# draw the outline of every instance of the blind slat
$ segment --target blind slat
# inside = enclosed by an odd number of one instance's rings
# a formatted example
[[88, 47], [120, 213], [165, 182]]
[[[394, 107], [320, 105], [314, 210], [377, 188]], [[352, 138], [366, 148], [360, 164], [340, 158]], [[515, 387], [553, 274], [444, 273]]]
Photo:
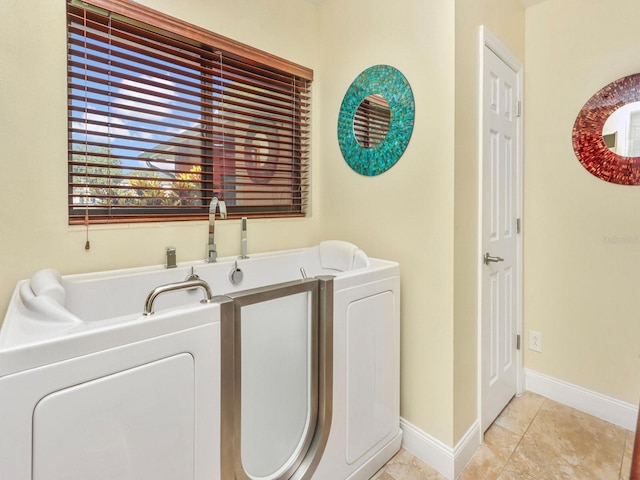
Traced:
[[225, 37], [206, 30], [200, 27], [166, 15], [147, 7], [131, 2], [126, 2], [119, 0], [84, 0], [82, 2], [116, 14], [129, 19], [164, 30], [169, 38], [182, 38], [187, 43], [209, 45], [239, 57], [248, 59], [259, 64], [268, 65], [283, 72], [309, 81], [313, 81], [313, 71], [307, 68]]
[[[214, 195], [225, 201], [231, 216], [303, 216], [308, 202], [309, 168], [310, 71], [294, 65], [245, 46], [240, 49], [248, 56], [240, 56], [235, 42], [218, 44], [220, 37], [200, 29], [185, 29], [183, 22], [122, 0], [91, 0], [87, 2], [109, 10], [118, 15], [105, 15], [88, 10], [71, 0], [68, 4], [69, 196], [69, 218], [71, 224], [83, 222], [86, 214], [92, 223], [131, 221], [206, 219], [209, 202]], [[121, 17], [126, 10], [134, 16], [128, 19]]]

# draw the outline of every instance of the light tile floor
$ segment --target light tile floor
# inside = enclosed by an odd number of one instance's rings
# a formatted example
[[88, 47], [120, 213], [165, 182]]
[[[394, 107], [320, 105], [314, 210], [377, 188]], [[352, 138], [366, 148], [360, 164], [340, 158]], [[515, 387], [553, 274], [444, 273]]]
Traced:
[[[625, 480], [629, 478], [634, 437], [632, 432], [530, 392], [526, 392], [519, 397], [514, 398], [487, 431], [483, 443], [457, 480]], [[447, 480], [442, 475], [406, 451], [402, 450], [374, 476], [372, 480]]]

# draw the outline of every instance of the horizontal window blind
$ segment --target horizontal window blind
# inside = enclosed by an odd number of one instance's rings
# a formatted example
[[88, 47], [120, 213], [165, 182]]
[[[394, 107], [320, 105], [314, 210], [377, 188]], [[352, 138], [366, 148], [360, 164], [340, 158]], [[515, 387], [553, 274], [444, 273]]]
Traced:
[[213, 196], [225, 201], [230, 216], [304, 216], [309, 194], [309, 133], [311, 71], [126, 0], [90, 0], [91, 5], [72, 1], [68, 2], [68, 77], [69, 223], [91, 223], [205, 219]]

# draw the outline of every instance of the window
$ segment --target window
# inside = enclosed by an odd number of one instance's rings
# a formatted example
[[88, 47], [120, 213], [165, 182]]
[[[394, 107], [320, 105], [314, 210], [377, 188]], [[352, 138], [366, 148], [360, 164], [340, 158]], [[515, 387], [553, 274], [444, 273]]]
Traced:
[[70, 0], [68, 4], [68, 70], [69, 224], [204, 219], [213, 196], [225, 201], [230, 216], [303, 216], [307, 205], [309, 184], [309, 134], [311, 70], [207, 31], [126, 0]]

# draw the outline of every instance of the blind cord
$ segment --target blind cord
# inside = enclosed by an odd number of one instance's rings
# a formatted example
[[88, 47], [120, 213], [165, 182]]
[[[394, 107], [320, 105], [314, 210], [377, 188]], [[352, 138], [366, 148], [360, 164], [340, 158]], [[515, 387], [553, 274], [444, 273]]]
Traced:
[[89, 199], [88, 161], [88, 84], [88, 75], [87, 68], [88, 70], [87, 55], [87, 38], [86, 34], [87, 28], [87, 13], [85, 10], [83, 19], [84, 21], [84, 51], [85, 61], [84, 68], [85, 76], [84, 80], [85, 100], [84, 104], [85, 110], [85, 120], [84, 124], [85, 128], [85, 202], [85, 222], [86, 240], [84, 249], [86, 251], [90, 250], [89, 231], [89, 213], [88, 209]]

